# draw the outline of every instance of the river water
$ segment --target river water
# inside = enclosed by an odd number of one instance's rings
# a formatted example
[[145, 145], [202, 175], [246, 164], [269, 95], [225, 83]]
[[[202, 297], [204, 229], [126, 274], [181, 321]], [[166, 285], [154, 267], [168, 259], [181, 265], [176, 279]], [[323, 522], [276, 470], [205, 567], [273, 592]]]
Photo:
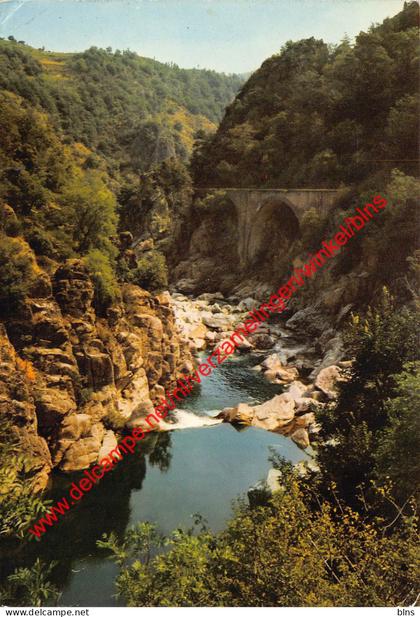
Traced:
[[[96, 547], [96, 542], [103, 534], [113, 531], [120, 536], [130, 526], [139, 521], [155, 522], [164, 534], [179, 526], [190, 527], [193, 513], [200, 513], [214, 531], [223, 528], [232, 511], [232, 502], [258, 480], [265, 478], [271, 465], [268, 459], [271, 448], [294, 463], [307, 457], [292, 441], [285, 437], [254, 428], [238, 430], [228, 424], [215, 423], [211, 417], [222, 408], [244, 402], [256, 403], [266, 401], [280, 391], [279, 386], [267, 385], [259, 374], [250, 369], [259, 359], [249, 355], [230, 358], [209, 376], [203, 379], [201, 388], [188, 397], [176, 413], [179, 422], [176, 430], [150, 435], [141, 445], [138, 452], [119, 463], [116, 469], [105, 477], [75, 508], [65, 515], [55, 527], [48, 530], [40, 541], [30, 543], [26, 549], [1, 558], [3, 573], [20, 565], [31, 565], [37, 556], [48, 562], [55, 559], [54, 582], [62, 593], [58, 604], [66, 606], [116, 606], [114, 582], [117, 569], [104, 552]], [[56, 476], [51, 498], [59, 499], [68, 492], [69, 484], [78, 477]]]

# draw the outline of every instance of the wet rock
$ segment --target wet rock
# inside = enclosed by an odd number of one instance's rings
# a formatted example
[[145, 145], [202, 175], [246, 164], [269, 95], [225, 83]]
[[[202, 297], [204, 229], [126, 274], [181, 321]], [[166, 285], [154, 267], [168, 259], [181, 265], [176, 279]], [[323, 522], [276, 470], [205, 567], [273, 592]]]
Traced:
[[235, 407], [231, 408], [226, 408], [215, 417], [218, 419], [222, 419], [226, 422], [244, 424], [250, 425], [254, 418], [254, 409], [255, 409], [244, 403], [241, 403]]
[[261, 364], [262, 369], [265, 370], [269, 369], [272, 370], [283, 368], [283, 366], [277, 353], [273, 354], [272, 354], [265, 359]]
[[254, 348], [253, 344], [248, 340], [246, 339], [241, 340], [243, 341], [238, 342], [236, 346], [238, 350], [242, 353], [246, 353], [252, 351]]

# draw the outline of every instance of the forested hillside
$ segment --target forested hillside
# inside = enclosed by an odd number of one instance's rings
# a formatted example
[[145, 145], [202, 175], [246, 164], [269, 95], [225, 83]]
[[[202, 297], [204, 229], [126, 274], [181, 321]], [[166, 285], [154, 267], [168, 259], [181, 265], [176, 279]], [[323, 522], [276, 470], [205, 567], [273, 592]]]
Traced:
[[[228, 76], [205, 70], [185, 70], [173, 65], [166, 65], [128, 51], [115, 51], [92, 48], [81, 54], [52, 53], [34, 49], [11, 38], [0, 42], [0, 86], [1, 92], [0, 139], [0, 206], [2, 211], [1, 230], [8, 235], [1, 241], [2, 274], [2, 312], [10, 311], [18, 299], [25, 297], [33, 277], [24, 246], [5, 238], [22, 236], [44, 265], [57, 264], [70, 257], [85, 256], [96, 274], [97, 302], [106, 307], [117, 295], [117, 281], [133, 280], [131, 275], [136, 266], [136, 259], [131, 256], [131, 271], [123, 258], [117, 268], [117, 232], [123, 230], [126, 223], [140, 234], [136, 219], [143, 223], [151, 204], [148, 198], [150, 181], [139, 175], [152, 167], [167, 166], [166, 188], [172, 189], [171, 206], [176, 202], [176, 174], [185, 175], [181, 162], [189, 159], [196, 130], [213, 131], [224, 109], [234, 96], [241, 82], [240, 76]], [[155, 288], [166, 282], [166, 268], [162, 254], [151, 252], [144, 260], [134, 280]], [[167, 211], [151, 222], [151, 228], [171, 230], [171, 218]]]
[[93, 48], [78, 54], [53, 53], [35, 49], [13, 40], [0, 40], [0, 87], [21, 96], [31, 105], [38, 106], [48, 113], [57, 127], [61, 128], [68, 138], [80, 142], [106, 156], [113, 173], [124, 167], [135, 172], [142, 171], [170, 156], [176, 156], [185, 159], [190, 155], [195, 130], [207, 131], [214, 129], [222, 116], [225, 106], [231, 102], [243, 80], [240, 76], [219, 74], [213, 71], [193, 69], [187, 70], [141, 57], [130, 51], [116, 51]]
[[[200, 345], [190, 347], [179, 333], [167, 291], [169, 278], [184, 293], [219, 292], [206, 323], [223, 320], [226, 303], [234, 308], [266, 298], [314, 255], [324, 239], [333, 237], [343, 220], [375, 195], [383, 195], [386, 207], [297, 292], [282, 315], [268, 319], [261, 333], [262, 346], [239, 349], [270, 361], [277, 354], [282, 369], [294, 370], [292, 382], [273, 381], [287, 398], [292, 387], [302, 407], [295, 419], [310, 430], [311, 463], [294, 466], [273, 453], [278, 487], [258, 490], [256, 499], [239, 503], [224, 532], [212, 532], [198, 515], [195, 529], [177, 530], [165, 540], [154, 523], [141, 523], [124, 533], [133, 503], [108, 487], [103, 494], [112, 509], [102, 535], [97, 526], [98, 510], [89, 510], [89, 539], [112, 555], [119, 569], [115, 590], [128, 606], [403, 606], [418, 603], [419, 405], [418, 311], [419, 307], [418, 195], [417, 4], [409, 1], [398, 15], [335, 47], [313, 38], [289, 43], [251, 76], [231, 105], [242, 78], [160, 64], [132, 53], [92, 48], [81, 54], [48, 53], [11, 40], [0, 40], [0, 533], [8, 562], [0, 584], [0, 604], [50, 604], [56, 601], [64, 572], [89, 580], [68, 546], [64, 557], [51, 545], [40, 562], [31, 546], [27, 562], [18, 558], [28, 526], [51, 506], [37, 492], [46, 488], [53, 469], [65, 475], [81, 472], [97, 461], [102, 447], [115, 448], [119, 436], [145, 417], [177, 378], [193, 371], [192, 353], [223, 340], [230, 332], [197, 327], [192, 312], [184, 311]], [[228, 193], [202, 187], [340, 187], [347, 187], [327, 215], [309, 207], [293, 228], [287, 224], [288, 204], [261, 202], [259, 226], [251, 216], [248, 237], [257, 237], [260, 249], [244, 267], [238, 257], [238, 215]], [[334, 374], [326, 389], [308, 383], [324, 369]], [[70, 529], [72, 541], [82, 526], [75, 510]], [[216, 508], [222, 498], [221, 477], [214, 480]], [[168, 471], [172, 454], [165, 444], [162, 449]], [[124, 517], [120, 526], [116, 501], [123, 501]], [[263, 384], [267, 374], [257, 364], [255, 373]], [[194, 482], [185, 477], [185, 490], [192, 490]], [[228, 106], [217, 133], [214, 128]], [[239, 423], [238, 437], [248, 425]], [[213, 480], [211, 464], [204, 471]]]
[[266, 60], [258, 71], [252, 75], [228, 109], [216, 135], [198, 142], [193, 167], [195, 178], [199, 186], [333, 187], [359, 183], [368, 177], [396, 167], [408, 174], [414, 174], [418, 166], [417, 136], [418, 132], [418, 4], [410, 1], [401, 13], [358, 35], [354, 47], [345, 39], [337, 47], [312, 38], [295, 42], [288, 41], [278, 54]]

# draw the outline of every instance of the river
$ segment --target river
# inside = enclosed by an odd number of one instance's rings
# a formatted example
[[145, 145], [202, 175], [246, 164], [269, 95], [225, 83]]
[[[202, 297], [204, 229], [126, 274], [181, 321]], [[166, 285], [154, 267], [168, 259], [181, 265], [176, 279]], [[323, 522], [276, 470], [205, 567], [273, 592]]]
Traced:
[[[236, 429], [229, 424], [212, 424], [210, 417], [218, 410], [242, 402], [264, 402], [280, 391], [280, 387], [265, 383], [260, 374], [250, 369], [259, 359], [252, 355], [231, 358], [203, 380], [201, 388], [184, 401], [177, 415], [179, 422], [176, 430], [150, 435], [141, 445], [138, 452], [122, 461], [114, 471], [106, 476], [76, 507], [64, 516], [56, 527], [48, 530], [40, 541], [30, 543], [25, 549], [1, 559], [4, 574], [21, 565], [31, 565], [37, 556], [48, 562], [55, 559], [54, 582], [62, 591], [58, 604], [66, 606], [110, 606], [119, 604], [114, 597], [114, 581], [117, 569], [104, 552], [96, 547], [96, 542], [105, 533], [113, 531], [120, 536], [130, 525], [146, 520], [156, 523], [162, 532], [167, 533], [178, 526], [190, 527], [193, 514], [199, 512], [213, 530], [221, 530], [231, 514], [233, 501], [258, 480], [265, 478], [270, 467], [270, 447], [294, 463], [307, 457], [289, 438], [256, 428]], [[76, 476], [72, 477], [56, 475], [51, 493], [51, 499], [60, 499]]]

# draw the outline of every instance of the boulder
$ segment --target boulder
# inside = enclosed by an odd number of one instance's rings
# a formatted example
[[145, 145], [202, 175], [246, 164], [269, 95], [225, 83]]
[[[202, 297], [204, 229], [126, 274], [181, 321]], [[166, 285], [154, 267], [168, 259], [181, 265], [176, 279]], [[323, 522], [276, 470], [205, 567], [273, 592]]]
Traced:
[[307, 388], [302, 382], [298, 381], [292, 381], [286, 390], [295, 401], [303, 397], [305, 392], [306, 392]]
[[261, 363], [261, 367], [265, 370], [269, 369], [274, 370], [282, 368], [283, 366], [277, 353], [274, 353], [269, 356]]
[[295, 404], [291, 396], [287, 392], [274, 397], [268, 401], [253, 408], [254, 414], [254, 418], [252, 424], [261, 428], [274, 431], [280, 429], [291, 421], [294, 417], [294, 410]]
[[111, 430], [106, 430], [104, 434], [102, 444], [98, 453], [97, 460], [99, 461], [108, 455], [111, 451], [115, 449], [118, 443], [115, 433]]
[[104, 431], [102, 424], [96, 424], [91, 427], [90, 436], [71, 443], [64, 453], [59, 466], [60, 470], [67, 473], [78, 471], [85, 469], [98, 460], [98, 457], [101, 447]]
[[301, 415], [296, 415], [294, 419], [294, 422], [295, 426], [302, 427], [306, 428], [313, 424], [315, 424], [315, 415], [313, 412], [309, 412]]
[[268, 370], [264, 372], [264, 377], [269, 383], [276, 384], [283, 384], [295, 381], [299, 375], [297, 369], [293, 367], [284, 367], [273, 370]]
[[275, 345], [276, 341], [273, 337], [268, 334], [264, 333], [260, 333], [253, 335], [250, 339], [253, 345], [258, 349], [266, 350], [271, 348]]
[[342, 380], [342, 376], [340, 368], [336, 364], [328, 367], [321, 369], [316, 378], [315, 382], [315, 386], [322, 392], [331, 400], [337, 398], [338, 393], [336, 387], [338, 381]]
[[233, 322], [232, 318], [222, 313], [217, 313], [210, 316], [204, 315], [203, 317], [203, 321], [205, 325], [215, 330], [222, 331], [230, 330], [232, 328]]
[[302, 449], [306, 449], [310, 445], [308, 431], [304, 428], [299, 428], [293, 432], [290, 437], [298, 447]]
[[202, 323], [198, 323], [190, 330], [188, 336], [193, 339], [202, 339], [206, 338], [207, 332], [208, 332], [206, 326]]
[[237, 423], [250, 425], [252, 423], [254, 416], [254, 408], [244, 403], [241, 403], [235, 407], [223, 409], [216, 417], [218, 419], [223, 419], [224, 422]]
[[238, 309], [242, 312], [246, 312], [258, 307], [261, 304], [256, 300], [254, 298], [248, 297], [241, 301], [238, 305]]

